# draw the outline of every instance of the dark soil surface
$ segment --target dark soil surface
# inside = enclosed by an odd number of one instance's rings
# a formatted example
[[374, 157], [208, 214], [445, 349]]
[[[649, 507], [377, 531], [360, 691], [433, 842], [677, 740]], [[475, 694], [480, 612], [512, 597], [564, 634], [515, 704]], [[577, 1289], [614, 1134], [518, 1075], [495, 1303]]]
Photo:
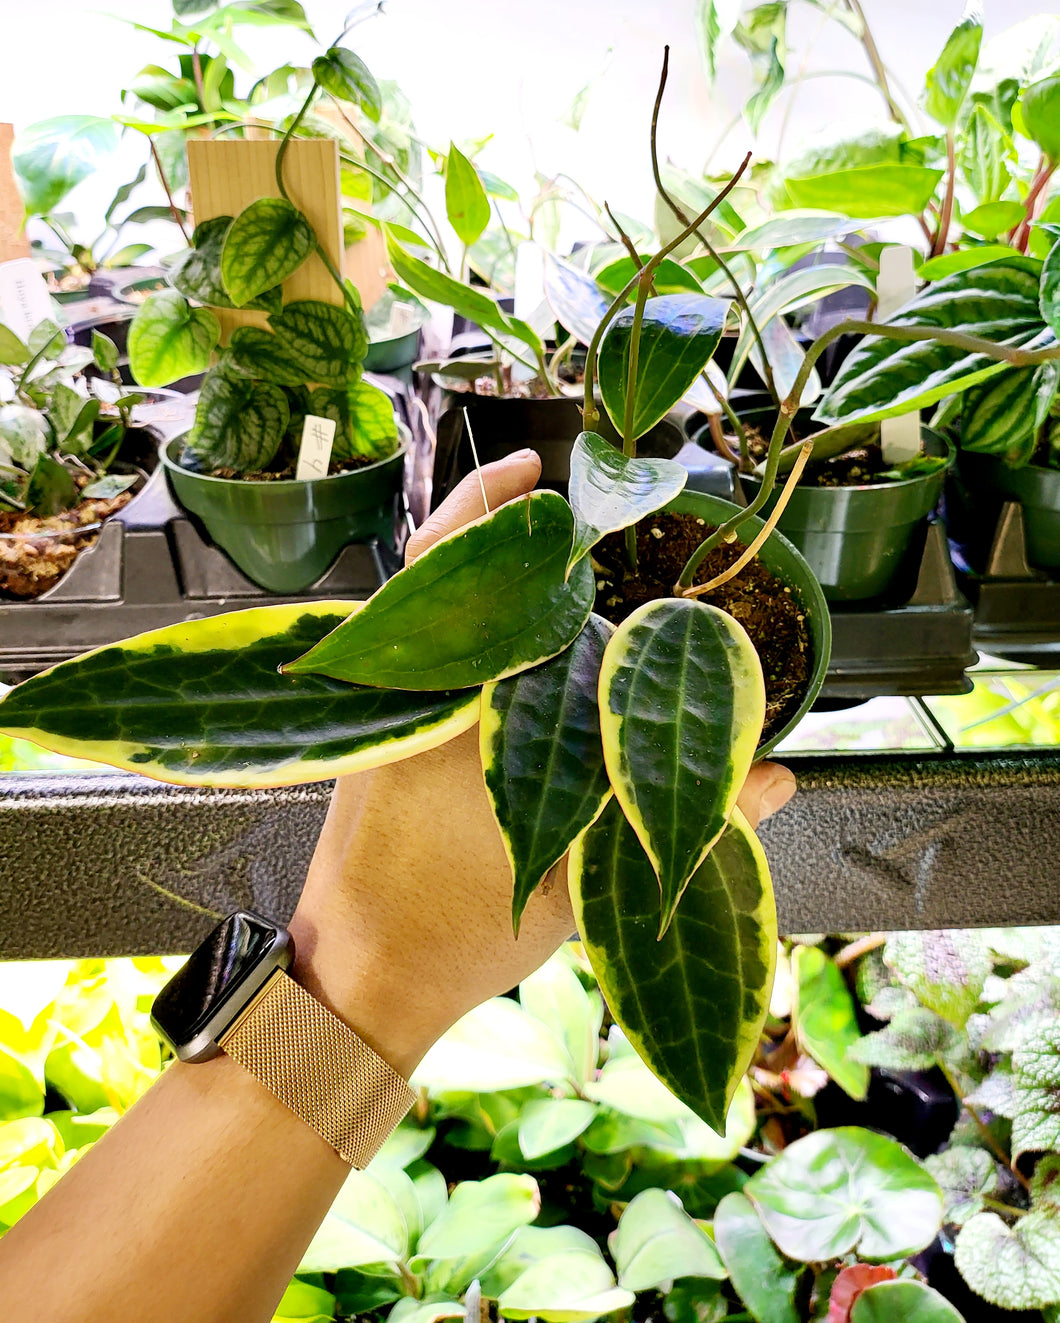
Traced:
[[[806, 692], [814, 662], [810, 631], [800, 600], [756, 559], [732, 579], [699, 599], [727, 611], [746, 629], [760, 656], [766, 685], [765, 738], [781, 728], [797, 708]], [[594, 550], [594, 559], [603, 569], [597, 573], [596, 611], [617, 624], [644, 603], [671, 596], [673, 587], [692, 552], [714, 529], [697, 515], [661, 513], [643, 521], [637, 528], [638, 575], [630, 577], [625, 558], [624, 533], [608, 535]], [[698, 568], [694, 582], [703, 584], [734, 563], [746, 546], [740, 541], [716, 548]]]
[[[818, 464], [808, 464], [798, 485], [826, 488], [853, 486], [887, 482], [884, 476], [894, 467], [885, 462], [880, 444], [872, 444], [851, 450], [844, 454]], [[745, 425], [750, 453], [757, 464], [765, 458], [769, 441], [755, 425]], [[738, 446], [735, 437], [728, 437], [728, 441], [738, 453]]]
[[[273, 469], [249, 473], [244, 473], [231, 468], [222, 468], [210, 471], [209, 476], [228, 479], [240, 479], [250, 482], [265, 482], [295, 479], [295, 464], [292, 462], [279, 469]], [[343, 460], [332, 460], [329, 469], [328, 476], [351, 471], [369, 466], [378, 461], [364, 457], [357, 457]]]
[[125, 506], [135, 493], [133, 489], [108, 500], [86, 499], [70, 510], [48, 518], [17, 512], [0, 512], [0, 534], [17, 534], [13, 537], [0, 536], [0, 592], [21, 599], [35, 598], [54, 586], [72, 565], [80, 552], [93, 544], [98, 536], [98, 528], [83, 532], [79, 531], [99, 524]]

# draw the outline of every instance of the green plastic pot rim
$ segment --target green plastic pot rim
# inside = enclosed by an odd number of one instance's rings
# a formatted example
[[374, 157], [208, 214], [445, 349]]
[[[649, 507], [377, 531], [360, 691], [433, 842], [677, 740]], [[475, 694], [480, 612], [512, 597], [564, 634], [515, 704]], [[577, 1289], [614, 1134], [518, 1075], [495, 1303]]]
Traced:
[[[312, 479], [284, 479], [254, 484], [266, 490], [285, 491], [314, 484], [333, 483], [337, 480], [356, 478], [392, 462], [397, 458], [406, 454], [411, 443], [411, 435], [407, 427], [401, 421], [397, 421], [399, 445], [392, 454], [382, 459], [355, 469]], [[176, 447], [182, 446], [187, 433], [182, 434], [160, 445], [159, 453], [161, 461], [166, 469], [175, 471], [183, 478], [189, 478], [207, 484], [215, 484], [219, 487], [241, 487], [248, 480], [244, 478], [224, 478], [184, 468], [176, 459]]]
[[[931, 473], [913, 475], [909, 478], [876, 482], [839, 484], [833, 487], [812, 487], [815, 492], [874, 490], [891, 491], [911, 487], [937, 479], [954, 467], [958, 448], [949, 438], [925, 425], [921, 425], [921, 441], [928, 439], [936, 441], [943, 450], [946, 463], [944, 467]], [[761, 485], [761, 475], [755, 472], [748, 474], [739, 474], [741, 479]], [[777, 475], [775, 490], [782, 490], [787, 473]]]

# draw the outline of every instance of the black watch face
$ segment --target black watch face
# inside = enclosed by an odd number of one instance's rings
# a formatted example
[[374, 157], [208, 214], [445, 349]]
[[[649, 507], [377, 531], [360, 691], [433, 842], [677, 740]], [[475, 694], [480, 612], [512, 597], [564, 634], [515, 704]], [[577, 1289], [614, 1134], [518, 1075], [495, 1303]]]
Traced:
[[175, 1046], [188, 1043], [204, 1030], [210, 1018], [286, 934], [275, 925], [246, 912], [240, 912], [229, 917], [212, 932], [159, 994], [152, 1007], [152, 1018], [165, 1037]]

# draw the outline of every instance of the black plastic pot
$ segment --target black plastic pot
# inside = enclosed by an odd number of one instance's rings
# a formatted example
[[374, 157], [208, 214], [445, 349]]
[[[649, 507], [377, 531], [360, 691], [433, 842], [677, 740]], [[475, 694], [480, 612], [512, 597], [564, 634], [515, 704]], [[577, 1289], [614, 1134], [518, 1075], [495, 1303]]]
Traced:
[[1012, 469], [1000, 457], [961, 451], [952, 480], [947, 487], [947, 510], [953, 535], [969, 567], [979, 573], [984, 572], [1002, 507], [1006, 501], [1016, 501], [1022, 506], [1026, 554], [1029, 564], [1053, 578], [1060, 578], [1060, 471], [1033, 465]]

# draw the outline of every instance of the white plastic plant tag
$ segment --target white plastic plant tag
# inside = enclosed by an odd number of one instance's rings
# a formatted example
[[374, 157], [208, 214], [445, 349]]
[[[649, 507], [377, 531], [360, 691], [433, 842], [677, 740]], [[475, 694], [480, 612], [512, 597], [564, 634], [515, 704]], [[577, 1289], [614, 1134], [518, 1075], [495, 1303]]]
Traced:
[[307, 415], [304, 421], [302, 436], [297, 459], [295, 476], [297, 480], [310, 480], [324, 477], [328, 474], [336, 426], [334, 420], [317, 416]]
[[55, 311], [43, 274], [31, 258], [19, 258], [0, 264], [0, 320], [24, 342], [34, 328], [42, 321], [55, 318]]
[[416, 323], [414, 307], [408, 303], [396, 301], [391, 307], [389, 332], [392, 337], [397, 338], [409, 334], [415, 329]]
[[[915, 293], [915, 280], [912, 249], [902, 244], [882, 249], [880, 255], [880, 269], [877, 284], [877, 320], [886, 320], [912, 299]], [[921, 451], [920, 412], [912, 412], [895, 418], [883, 420], [881, 424], [881, 445], [884, 461], [892, 467], [916, 457]]]

